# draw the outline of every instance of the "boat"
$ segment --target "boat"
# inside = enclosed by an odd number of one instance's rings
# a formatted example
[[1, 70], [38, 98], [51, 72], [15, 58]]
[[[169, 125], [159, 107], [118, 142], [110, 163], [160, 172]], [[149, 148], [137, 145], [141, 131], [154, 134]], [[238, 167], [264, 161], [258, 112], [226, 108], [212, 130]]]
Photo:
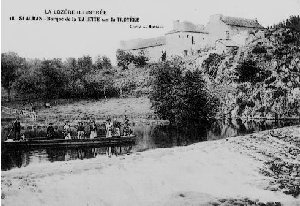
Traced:
[[22, 140], [15, 141], [11, 140], [3, 142], [2, 141], [2, 145], [6, 148], [14, 148], [18, 149], [20, 148], [24, 148], [41, 147], [39, 148], [48, 147], [89, 147], [110, 146], [116, 146], [131, 145], [135, 143], [135, 135], [130, 135], [132, 136], [116, 136], [105, 138], [107, 137], [98, 137], [94, 139], [46, 139], [42, 137], [38, 138]]

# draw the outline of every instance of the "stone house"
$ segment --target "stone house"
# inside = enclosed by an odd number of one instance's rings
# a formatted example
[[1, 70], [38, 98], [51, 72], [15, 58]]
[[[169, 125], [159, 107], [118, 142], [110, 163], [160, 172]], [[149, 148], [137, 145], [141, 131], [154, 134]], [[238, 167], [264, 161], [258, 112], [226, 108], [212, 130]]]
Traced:
[[145, 39], [135, 39], [127, 41], [121, 41], [120, 45], [120, 49], [124, 50], [125, 51], [130, 51], [132, 54], [136, 55], [143, 54], [148, 57], [150, 62], [155, 62], [159, 60], [162, 56], [162, 55], [165, 51], [166, 39], [165, 35], [160, 37]]
[[245, 44], [251, 33], [261, 31], [263, 32], [264, 28], [260, 25], [256, 19], [249, 19], [224, 16], [220, 14], [210, 16], [207, 26], [201, 25], [197, 25], [191, 22], [185, 21], [181, 22], [177, 20], [173, 22], [173, 29], [165, 34], [166, 35], [160, 37], [147, 39], [138, 39], [126, 41], [121, 41], [120, 49], [131, 52], [134, 54], [144, 53], [149, 58], [152, 63], [160, 60], [163, 53], [166, 53], [167, 58], [174, 56], [181, 56], [183, 57], [197, 54], [203, 51], [214, 48], [217, 53], [221, 53], [226, 52], [234, 48], [237, 48]]
[[179, 20], [173, 22], [173, 30], [172, 30], [165, 34], [166, 40], [166, 52], [168, 57], [175, 56], [184, 56], [193, 55], [202, 52], [200, 51], [209, 45], [207, 45], [208, 33], [203, 25], [196, 25], [190, 22], [185, 21], [183, 22], [179, 22]]

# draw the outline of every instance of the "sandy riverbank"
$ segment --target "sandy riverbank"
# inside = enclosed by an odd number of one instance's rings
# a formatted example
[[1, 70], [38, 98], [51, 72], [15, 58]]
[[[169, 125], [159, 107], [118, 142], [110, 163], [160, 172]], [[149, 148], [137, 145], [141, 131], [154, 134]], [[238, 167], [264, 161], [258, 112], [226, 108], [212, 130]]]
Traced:
[[300, 127], [296, 126], [262, 132], [242, 137], [235, 137], [227, 139], [199, 143], [185, 147], [157, 149], [129, 155], [110, 158], [103, 156], [92, 159], [49, 163], [34, 165], [2, 172], [2, 192], [1, 196], [3, 205], [122, 205], [231, 205], [235, 203], [242, 205], [262, 205], [267, 202], [271, 205], [281, 205], [277, 201], [285, 205], [300, 205], [299, 192], [300, 181], [299, 177], [300, 159]]

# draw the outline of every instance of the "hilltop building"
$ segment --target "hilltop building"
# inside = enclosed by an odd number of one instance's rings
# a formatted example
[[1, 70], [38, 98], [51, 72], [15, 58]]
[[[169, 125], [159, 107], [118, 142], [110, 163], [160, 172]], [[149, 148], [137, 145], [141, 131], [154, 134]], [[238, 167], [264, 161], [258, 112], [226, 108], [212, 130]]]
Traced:
[[264, 26], [263, 28], [256, 19], [249, 19], [224, 16], [220, 14], [210, 16], [207, 26], [201, 25], [197, 25], [193, 23], [186, 21], [181, 22], [177, 20], [173, 22], [173, 29], [165, 34], [166, 35], [160, 37], [147, 39], [137, 39], [126, 41], [121, 41], [120, 49], [131, 52], [134, 54], [142, 53], [148, 57], [151, 62], [159, 61], [164, 51], [169, 59], [172, 56], [190, 56], [211, 49], [215, 49], [217, 53], [227, 52], [232, 49], [237, 48], [245, 44], [250, 35], [253, 34], [263, 35]]

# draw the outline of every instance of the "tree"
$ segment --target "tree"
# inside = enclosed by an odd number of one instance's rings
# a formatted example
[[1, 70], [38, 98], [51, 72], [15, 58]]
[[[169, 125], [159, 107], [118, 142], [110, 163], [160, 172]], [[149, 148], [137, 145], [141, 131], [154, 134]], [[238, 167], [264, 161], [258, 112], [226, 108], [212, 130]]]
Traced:
[[147, 58], [144, 51], [142, 50], [137, 54], [139, 55], [134, 55], [133, 58], [133, 63], [138, 67], [142, 67], [146, 65], [147, 65], [147, 63], [149, 60], [148, 56]]
[[92, 68], [93, 68], [93, 64], [92, 59], [89, 55], [85, 56], [84, 56], [80, 58], [79, 57], [77, 62], [78, 72], [81, 77], [82, 76], [90, 72], [91, 72]]
[[133, 62], [134, 56], [129, 52], [127, 52], [123, 50], [118, 49], [116, 53], [117, 64], [120, 68], [121, 66], [123, 70], [126, 69], [128, 69], [129, 64]]
[[153, 77], [153, 88], [150, 95], [152, 106], [155, 112], [160, 118], [169, 120], [171, 124], [183, 126], [208, 126], [210, 121], [214, 118], [218, 107], [218, 100], [207, 90], [206, 85], [199, 70], [184, 72], [185, 68], [181, 62], [171, 61], [158, 63], [153, 69], [151, 73]]
[[41, 65], [41, 61], [36, 61], [34, 62], [28, 62], [28, 67], [29, 67], [23, 74], [19, 76], [18, 80], [15, 82], [14, 87], [16, 91], [22, 94], [34, 94], [38, 96], [43, 94], [46, 89], [45, 87], [44, 80], [43, 76], [40, 70]]
[[117, 60], [117, 65], [121, 67], [123, 68], [121, 69], [128, 69], [128, 67], [132, 62], [135, 66], [139, 67], [142, 67], [146, 65], [149, 60], [146, 56], [143, 51], [141, 51], [137, 54], [139, 55], [135, 55], [129, 52], [122, 50], [118, 49], [116, 54]]
[[18, 75], [18, 70], [21, 70], [25, 65], [25, 59], [18, 56], [18, 54], [11, 52], [7, 52], [9, 53], [2, 53], [1, 56], [2, 60], [1, 61], [1, 84], [7, 91], [8, 95], [8, 99], [10, 102], [10, 95], [13, 83], [17, 79]]
[[40, 70], [43, 77], [43, 82], [45, 86], [45, 94], [47, 98], [54, 98], [62, 94], [65, 82], [65, 77], [63, 72], [62, 71], [62, 65], [61, 59], [54, 59], [52, 60], [46, 60], [42, 61]]
[[112, 68], [111, 60], [108, 57], [104, 56], [98, 56], [96, 59], [95, 63], [94, 64], [94, 68], [97, 70], [104, 70], [108, 73], [111, 72]]

